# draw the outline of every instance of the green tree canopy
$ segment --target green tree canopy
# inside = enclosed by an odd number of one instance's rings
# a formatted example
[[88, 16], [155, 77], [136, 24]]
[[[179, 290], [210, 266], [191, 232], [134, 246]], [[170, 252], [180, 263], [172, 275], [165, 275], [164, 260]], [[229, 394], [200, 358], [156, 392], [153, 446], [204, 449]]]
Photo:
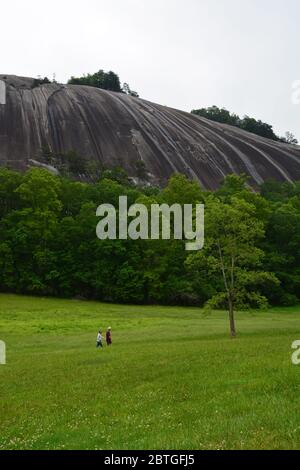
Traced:
[[267, 305], [267, 298], [261, 294], [260, 287], [263, 283], [280, 284], [274, 274], [263, 271], [263, 262], [264, 253], [259, 246], [259, 242], [264, 236], [264, 223], [257, 218], [255, 206], [237, 197], [232, 197], [230, 202], [225, 202], [211, 194], [206, 200], [205, 239], [205, 246], [203, 250], [189, 256], [186, 262], [187, 267], [195, 272], [205, 270], [208, 277], [214, 279], [217, 272], [222, 278], [222, 284], [209, 301], [209, 306], [217, 308], [228, 307], [230, 324], [230, 332], [232, 337], [236, 337], [235, 312], [237, 308], [261, 307]]
[[276, 141], [280, 141], [284, 143], [291, 144], [298, 144], [297, 140], [293, 134], [289, 132], [286, 133], [285, 137], [281, 137], [277, 136], [273, 129], [273, 126], [262, 121], [245, 115], [242, 119], [236, 114], [231, 112], [224, 108], [220, 108], [214, 105], [210, 107], [192, 110], [191, 113], [204, 118], [217, 122], [230, 125], [237, 127], [254, 134]]

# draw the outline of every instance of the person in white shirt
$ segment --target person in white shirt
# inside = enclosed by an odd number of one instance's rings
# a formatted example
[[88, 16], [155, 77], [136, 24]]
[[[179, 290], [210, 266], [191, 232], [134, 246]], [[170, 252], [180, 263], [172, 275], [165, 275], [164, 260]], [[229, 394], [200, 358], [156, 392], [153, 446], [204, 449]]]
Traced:
[[98, 348], [102, 347], [100, 348], [103, 348], [103, 342], [102, 344], [103, 338], [102, 333], [103, 332], [99, 331], [97, 337], [96, 347]]

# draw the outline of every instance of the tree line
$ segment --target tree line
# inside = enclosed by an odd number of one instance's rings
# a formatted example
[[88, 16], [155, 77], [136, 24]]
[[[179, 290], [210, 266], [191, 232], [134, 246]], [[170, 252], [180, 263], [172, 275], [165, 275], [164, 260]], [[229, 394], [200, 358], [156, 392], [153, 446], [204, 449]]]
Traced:
[[113, 71], [106, 72], [102, 69], [97, 72], [93, 74], [87, 74], [80, 77], [76, 77], [72, 76], [68, 82], [68, 84], [75, 85], [82, 85], [94, 87], [107, 90], [126, 94], [135, 97], [139, 97], [138, 92], [131, 90], [131, 89], [128, 83], [124, 83], [121, 87], [120, 77]]
[[[79, 85], [90, 86], [96, 88], [122, 93], [126, 94], [133, 97], [139, 97], [139, 94], [135, 91], [131, 89], [130, 85], [126, 81], [122, 86], [120, 80], [119, 75], [112, 71], [105, 72], [103, 69], [101, 69], [95, 73], [91, 74], [89, 73], [79, 77], [72, 76], [67, 83], [71, 85]], [[32, 84], [32, 88], [36, 88], [42, 85], [48, 84], [52, 83], [47, 76], [43, 78], [39, 77], [34, 79]], [[55, 82], [55, 79], [52, 81]]]
[[[135, 186], [120, 169], [106, 170], [95, 183], [85, 183], [53, 175], [44, 169], [34, 168], [23, 174], [2, 167], [0, 171], [0, 288], [2, 292], [64, 297], [79, 297], [110, 302], [142, 304], [197, 305], [209, 308], [227, 308], [233, 313], [235, 309], [264, 308], [268, 305], [294, 305], [300, 302], [300, 182], [294, 184], [269, 181], [262, 185], [259, 193], [254, 193], [248, 185], [246, 177], [233, 175], [227, 177], [217, 192], [206, 191], [197, 183], [180, 174], [173, 175], [165, 188]], [[149, 206], [154, 203], [163, 204], [205, 204], [205, 248], [198, 252], [186, 252], [184, 241], [146, 240], [98, 240], [95, 232], [98, 221], [96, 210], [100, 204], [108, 203], [118, 207], [119, 196], [128, 196], [128, 204], [141, 203]]]
[[234, 126], [254, 134], [276, 141], [297, 146], [298, 141], [291, 132], [287, 132], [283, 138], [276, 135], [273, 129], [273, 126], [269, 124], [246, 115], [242, 118], [236, 114], [231, 112], [224, 108], [220, 108], [216, 106], [211, 106], [211, 107], [192, 110], [191, 113], [208, 119], [217, 122]]

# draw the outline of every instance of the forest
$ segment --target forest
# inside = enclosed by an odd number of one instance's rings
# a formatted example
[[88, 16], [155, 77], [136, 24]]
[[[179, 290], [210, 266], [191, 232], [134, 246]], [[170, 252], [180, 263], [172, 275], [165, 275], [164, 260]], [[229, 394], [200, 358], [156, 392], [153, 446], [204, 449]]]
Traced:
[[[229, 297], [238, 309], [265, 308], [269, 305], [293, 306], [300, 302], [300, 181], [294, 184], [266, 181], [255, 193], [244, 176], [229, 175], [216, 192], [205, 191], [196, 181], [192, 181], [180, 174], [174, 174], [164, 188], [135, 185], [121, 169], [105, 170], [95, 183], [78, 182], [70, 178], [56, 176], [43, 169], [33, 168], [23, 174], [3, 167], [0, 171], [0, 292], [69, 298], [95, 299], [107, 302], [131, 304], [154, 304], [204, 306], [208, 308], [223, 308]], [[186, 252], [184, 240], [99, 240], [96, 236], [97, 217], [96, 210], [99, 205], [107, 203], [118, 207], [119, 197], [126, 195], [130, 204], [205, 204], [205, 247], [200, 252]]]

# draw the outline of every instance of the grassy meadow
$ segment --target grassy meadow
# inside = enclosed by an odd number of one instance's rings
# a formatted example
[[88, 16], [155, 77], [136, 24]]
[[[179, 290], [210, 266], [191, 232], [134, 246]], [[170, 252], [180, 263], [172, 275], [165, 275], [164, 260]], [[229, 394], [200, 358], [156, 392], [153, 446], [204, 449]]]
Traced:
[[[238, 339], [230, 340], [226, 312], [215, 312], [207, 316], [201, 309], [173, 307], [108, 305], [95, 302], [24, 297], [1, 294], [0, 299], [0, 339], [7, 344], [7, 365], [0, 367], [0, 449], [191, 449], [300, 449], [300, 368], [291, 364], [291, 343], [300, 337], [300, 308], [272, 309], [266, 312], [242, 312], [237, 315]], [[112, 326], [113, 347], [96, 350], [96, 336], [99, 328], [105, 329]]]

